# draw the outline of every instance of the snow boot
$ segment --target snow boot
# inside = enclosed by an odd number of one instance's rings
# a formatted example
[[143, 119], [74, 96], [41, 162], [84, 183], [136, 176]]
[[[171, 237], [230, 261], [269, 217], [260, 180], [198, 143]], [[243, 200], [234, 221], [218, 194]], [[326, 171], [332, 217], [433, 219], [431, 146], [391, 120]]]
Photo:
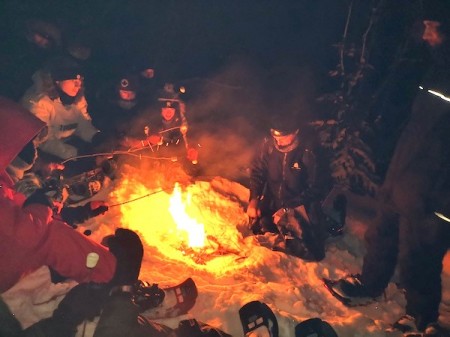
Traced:
[[329, 290], [332, 295], [345, 305], [349, 307], [367, 305], [375, 301], [377, 297], [362, 283], [360, 274], [350, 275], [338, 280], [323, 279], [325, 287]]
[[240, 308], [239, 313], [240, 318], [242, 325], [245, 337], [278, 337], [278, 323], [276, 317], [273, 312], [267, 304], [259, 301], [253, 301], [246, 304]]
[[339, 337], [335, 331], [328, 322], [324, 321], [319, 318], [312, 318], [299, 323], [295, 328], [295, 337]]

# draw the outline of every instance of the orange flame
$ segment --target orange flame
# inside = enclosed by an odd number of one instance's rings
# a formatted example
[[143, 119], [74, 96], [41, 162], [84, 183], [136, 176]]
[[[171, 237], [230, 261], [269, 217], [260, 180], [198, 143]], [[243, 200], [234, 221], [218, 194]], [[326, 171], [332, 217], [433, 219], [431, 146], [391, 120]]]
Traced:
[[170, 203], [169, 210], [179, 230], [185, 230], [188, 234], [188, 245], [193, 248], [198, 247], [203, 247], [205, 243], [205, 234], [204, 225], [197, 222], [197, 220], [189, 216], [186, 211], [186, 206], [190, 205], [190, 196], [188, 193], [188, 205], [183, 202], [182, 197], [181, 190], [178, 183], [174, 186], [174, 190], [170, 199]]
[[181, 261], [187, 265], [219, 275], [242, 267], [245, 260], [240, 259], [241, 253], [242, 235], [237, 230], [237, 226], [241, 226], [249, 220], [246, 215], [235, 201], [227, 198], [213, 189], [210, 182], [197, 181], [193, 184], [181, 178], [182, 183], [188, 183], [184, 189], [173, 181], [176, 175], [170, 177], [175, 187], [166, 193], [167, 178], [158, 178], [158, 172], [151, 171], [147, 173], [127, 166], [110, 197], [113, 203], [121, 203], [118, 212], [108, 212], [110, 217], [107, 222], [116, 227], [122, 227], [136, 230], [147, 247], [146, 252], [149, 256], [143, 259], [158, 259], [160, 254], [170, 259]]

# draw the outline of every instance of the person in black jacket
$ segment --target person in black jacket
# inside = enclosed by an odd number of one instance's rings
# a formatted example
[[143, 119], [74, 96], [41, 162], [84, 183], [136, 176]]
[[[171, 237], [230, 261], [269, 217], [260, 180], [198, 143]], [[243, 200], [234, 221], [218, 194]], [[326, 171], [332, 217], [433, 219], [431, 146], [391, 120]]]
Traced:
[[406, 289], [407, 304], [406, 314], [394, 324], [394, 328], [402, 331], [413, 330], [424, 330], [428, 324], [436, 320], [441, 295], [440, 276], [443, 256], [447, 249], [447, 241], [441, 220], [437, 219], [435, 214], [442, 200], [438, 191], [442, 179], [446, 180], [448, 161], [447, 139], [450, 132], [450, 101], [449, 25], [448, 21], [450, 10], [448, 2], [427, 1], [432, 10], [425, 13], [423, 39], [429, 47], [434, 61], [418, 88], [409, 120], [398, 141], [383, 183], [376, 196], [378, 213], [375, 223], [371, 224], [366, 234], [367, 253], [365, 255], [361, 274], [348, 276], [336, 282], [335, 289], [341, 296], [349, 299], [351, 303], [362, 298], [375, 298], [381, 295], [393, 275], [398, 262], [400, 273], [400, 285]]
[[325, 255], [324, 243], [325, 237], [324, 223], [320, 204], [322, 196], [318, 181], [318, 175], [317, 160], [312, 148], [305, 143], [307, 137], [302, 137], [304, 129], [300, 129], [296, 124], [296, 118], [282, 117], [274, 120], [270, 130], [271, 136], [265, 138], [251, 165], [250, 184], [250, 200], [247, 210], [247, 214], [251, 220], [253, 233], [257, 234], [268, 232], [278, 233], [281, 245], [276, 245], [273, 249], [283, 249], [289, 254], [299, 257], [305, 260], [319, 261], [323, 259]]

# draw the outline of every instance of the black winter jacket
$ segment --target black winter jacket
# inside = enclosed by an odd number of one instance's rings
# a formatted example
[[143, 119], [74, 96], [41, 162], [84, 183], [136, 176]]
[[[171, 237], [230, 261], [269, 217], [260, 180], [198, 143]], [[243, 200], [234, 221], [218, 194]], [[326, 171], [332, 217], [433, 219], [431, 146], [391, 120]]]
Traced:
[[317, 161], [313, 151], [308, 148], [301, 143], [294, 149], [288, 152], [282, 152], [277, 149], [272, 138], [265, 138], [251, 165], [250, 186], [250, 199], [265, 197], [269, 197], [274, 203], [275, 208], [287, 207], [292, 208], [312, 201], [316, 199], [320, 198], [317, 180]]

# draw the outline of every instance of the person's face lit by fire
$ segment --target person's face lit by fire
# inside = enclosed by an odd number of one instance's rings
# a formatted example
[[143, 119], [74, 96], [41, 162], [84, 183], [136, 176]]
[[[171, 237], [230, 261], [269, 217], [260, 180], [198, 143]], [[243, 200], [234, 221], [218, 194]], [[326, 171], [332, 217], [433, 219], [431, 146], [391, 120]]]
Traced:
[[140, 73], [142, 77], [148, 79], [152, 79], [154, 76], [154, 69], [150, 68], [146, 68], [148, 69], [145, 69]]
[[131, 101], [135, 99], [136, 97], [136, 93], [135, 91], [125, 90], [119, 90], [119, 93], [120, 99], [127, 101]]
[[49, 37], [47, 37], [39, 33], [36, 32], [32, 34], [31, 39], [32, 43], [33, 43], [40, 48], [44, 49], [48, 49], [52, 47], [52, 43]]
[[422, 37], [423, 40], [431, 47], [436, 47], [442, 44], [444, 40], [444, 37], [439, 28], [441, 25], [441, 23], [436, 21], [431, 21], [425, 20], [423, 21], [424, 27], [424, 31]]
[[71, 97], [73, 97], [77, 95], [81, 88], [83, 83], [83, 79], [80, 75], [75, 79], [71, 79], [59, 81], [56, 82], [57, 84], [64, 93]]
[[169, 121], [173, 119], [175, 115], [175, 108], [171, 107], [163, 107], [161, 110], [161, 114], [164, 120]]
[[278, 130], [271, 129], [271, 133], [273, 138], [275, 142], [278, 147], [282, 148], [292, 145], [295, 140], [299, 132], [298, 128], [297, 130], [296, 130], [292, 133], [287, 134], [283, 134], [277, 131]]

